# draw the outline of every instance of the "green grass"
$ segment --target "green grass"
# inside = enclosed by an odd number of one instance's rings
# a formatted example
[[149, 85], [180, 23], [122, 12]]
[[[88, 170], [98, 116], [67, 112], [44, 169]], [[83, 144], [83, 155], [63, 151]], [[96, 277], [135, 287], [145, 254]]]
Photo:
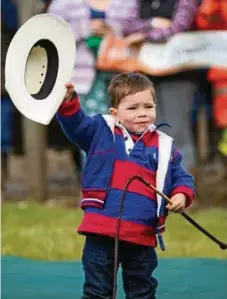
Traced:
[[[84, 238], [80, 236], [76, 233], [76, 227], [80, 222], [82, 215], [81, 211], [74, 209], [69, 209], [57, 207], [49, 207], [35, 203], [18, 204], [12, 203], [4, 203], [2, 206], [2, 254], [7, 255], [18, 256], [46, 260], [71, 260], [80, 259]], [[167, 249], [164, 253], [158, 250], [160, 257], [192, 257], [227, 258], [227, 251], [221, 251], [218, 246], [212, 242], [188, 223], [179, 215], [171, 214], [167, 221], [167, 232], [163, 234]], [[227, 210], [221, 209], [212, 209], [214, 210], [200, 211], [192, 214], [194, 219], [219, 238], [227, 242]]]

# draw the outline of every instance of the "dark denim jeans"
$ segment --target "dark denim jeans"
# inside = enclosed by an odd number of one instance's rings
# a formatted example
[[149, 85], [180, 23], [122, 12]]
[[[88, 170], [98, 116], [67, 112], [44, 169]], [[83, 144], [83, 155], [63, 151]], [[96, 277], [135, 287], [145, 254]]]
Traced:
[[[114, 259], [114, 239], [108, 237], [92, 235], [86, 237], [82, 260], [85, 277], [85, 280], [83, 288], [83, 295], [82, 299], [111, 299], [113, 294], [113, 281]], [[119, 245], [119, 262], [122, 267], [122, 274], [124, 290], [127, 299], [155, 299], [155, 294], [158, 283], [156, 279], [151, 276], [158, 263], [156, 253], [153, 247], [142, 246], [121, 241]]]

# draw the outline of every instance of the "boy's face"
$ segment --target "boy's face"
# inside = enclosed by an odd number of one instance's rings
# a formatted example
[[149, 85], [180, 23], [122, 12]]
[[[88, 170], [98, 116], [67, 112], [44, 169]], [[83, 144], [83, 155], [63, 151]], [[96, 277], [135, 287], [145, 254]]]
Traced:
[[112, 116], [124, 126], [129, 132], [136, 133], [143, 133], [149, 126], [149, 125], [154, 123], [156, 118], [156, 112], [155, 105], [152, 94], [150, 90], [144, 90], [133, 95], [129, 95], [122, 99], [118, 107], [119, 108], [110, 108], [109, 112]]

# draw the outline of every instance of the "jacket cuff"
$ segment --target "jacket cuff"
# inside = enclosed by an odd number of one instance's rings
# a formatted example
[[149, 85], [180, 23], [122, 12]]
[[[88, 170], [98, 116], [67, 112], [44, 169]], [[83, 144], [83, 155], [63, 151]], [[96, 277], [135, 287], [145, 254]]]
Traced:
[[191, 205], [193, 198], [194, 200], [195, 195], [194, 191], [190, 188], [186, 186], [179, 186], [175, 188], [174, 188], [171, 193], [170, 197], [171, 197], [179, 193], [181, 193], [185, 195], [187, 199], [186, 202], [186, 206], [185, 206], [186, 208]]
[[63, 102], [59, 108], [58, 111], [59, 115], [64, 116], [70, 116], [78, 112], [80, 108], [79, 98], [76, 92], [75, 91], [74, 96], [69, 102]]

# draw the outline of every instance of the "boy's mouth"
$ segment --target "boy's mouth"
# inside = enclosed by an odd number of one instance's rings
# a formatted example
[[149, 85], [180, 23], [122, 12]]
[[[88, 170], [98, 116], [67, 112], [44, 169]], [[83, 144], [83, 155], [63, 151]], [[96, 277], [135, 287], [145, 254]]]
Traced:
[[149, 123], [147, 122], [143, 121], [145, 122], [137, 122], [137, 125], [147, 125]]

